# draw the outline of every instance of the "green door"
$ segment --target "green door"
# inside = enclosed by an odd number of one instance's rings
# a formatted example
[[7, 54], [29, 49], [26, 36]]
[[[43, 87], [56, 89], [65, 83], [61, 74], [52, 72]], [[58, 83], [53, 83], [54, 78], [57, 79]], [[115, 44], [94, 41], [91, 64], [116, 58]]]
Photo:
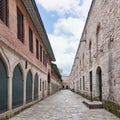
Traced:
[[28, 103], [32, 101], [32, 74], [30, 70], [29, 70], [27, 74], [26, 83], [26, 103]]
[[38, 98], [38, 75], [36, 73], [34, 81], [34, 100], [37, 100]]
[[8, 107], [8, 78], [6, 68], [2, 60], [0, 58], [0, 113], [2, 113], [6, 111], [7, 111]]
[[23, 103], [23, 76], [21, 71], [19, 67], [20, 66], [16, 66], [13, 73], [12, 84], [12, 108], [15, 108], [22, 105]]

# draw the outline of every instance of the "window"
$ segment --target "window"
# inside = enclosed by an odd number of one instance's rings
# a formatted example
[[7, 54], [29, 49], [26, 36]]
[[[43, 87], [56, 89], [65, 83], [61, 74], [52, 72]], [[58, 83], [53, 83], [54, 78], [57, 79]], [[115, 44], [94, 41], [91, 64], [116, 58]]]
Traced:
[[33, 54], [33, 33], [30, 27], [29, 28], [29, 49]]
[[43, 65], [45, 65], [45, 51], [43, 51]]
[[40, 60], [42, 63], [42, 55], [43, 57], [42, 52], [42, 46], [40, 44]]
[[23, 28], [24, 30], [23, 21], [23, 16], [20, 10], [19, 9], [18, 7], [17, 10], [17, 36], [20, 41], [23, 42], [24, 36], [24, 31]]
[[48, 57], [47, 59], [47, 54], [45, 54], [45, 65], [47, 68], [47, 61]]
[[37, 38], [36, 41], [36, 58], [39, 59], [39, 46]]
[[8, 0], [0, 0], [0, 18], [7, 26], [8, 24]]
[[92, 93], [92, 72], [91, 70], [89, 74], [90, 80], [90, 90]]
[[43, 66], [44, 64], [47, 68], [47, 53], [46, 55], [44, 50], [43, 53]]
[[80, 91], [82, 89], [81, 78], [80, 79]]
[[40, 92], [41, 90], [42, 85], [41, 87], [42, 84], [41, 83], [41, 78], [40, 81]]
[[91, 56], [91, 48], [92, 44], [90, 40], [89, 47], [89, 63], [93, 62], [92, 61]]
[[13, 74], [12, 83], [12, 108], [17, 108], [19, 106], [23, 105], [23, 74], [21, 70], [19, 65], [17, 65], [14, 70]]
[[100, 48], [100, 43], [102, 39], [101, 40], [100, 28], [100, 24], [99, 22], [96, 30], [96, 50], [97, 54]]
[[84, 70], [84, 53], [83, 55], [82, 61], [83, 65], [83, 72]]
[[85, 80], [83, 75], [83, 90], [85, 90]]
[[46, 89], [46, 80], [45, 82], [45, 91]]

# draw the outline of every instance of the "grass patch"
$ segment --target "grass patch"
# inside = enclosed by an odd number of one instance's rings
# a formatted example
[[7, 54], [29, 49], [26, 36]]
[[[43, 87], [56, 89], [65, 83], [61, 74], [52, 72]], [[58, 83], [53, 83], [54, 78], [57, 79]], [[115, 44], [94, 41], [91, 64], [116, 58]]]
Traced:
[[104, 101], [104, 105], [105, 109], [112, 113], [118, 117], [120, 118], [120, 106], [114, 103], [115, 102], [108, 101]]

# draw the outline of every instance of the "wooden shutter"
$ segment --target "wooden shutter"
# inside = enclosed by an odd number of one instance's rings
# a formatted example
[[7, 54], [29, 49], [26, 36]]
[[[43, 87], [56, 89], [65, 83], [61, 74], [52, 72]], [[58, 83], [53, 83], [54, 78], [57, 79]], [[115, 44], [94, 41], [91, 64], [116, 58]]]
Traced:
[[33, 51], [33, 33], [30, 27], [29, 28], [29, 49], [32, 53]]
[[40, 60], [42, 63], [42, 55], [43, 57], [42, 52], [42, 46], [40, 44]]
[[18, 7], [17, 9], [17, 34], [18, 38], [22, 43], [23, 41], [24, 35], [24, 31], [23, 28], [24, 30], [23, 23], [23, 16], [20, 10], [19, 9]]
[[39, 46], [37, 38], [36, 41], [36, 58], [39, 59]]

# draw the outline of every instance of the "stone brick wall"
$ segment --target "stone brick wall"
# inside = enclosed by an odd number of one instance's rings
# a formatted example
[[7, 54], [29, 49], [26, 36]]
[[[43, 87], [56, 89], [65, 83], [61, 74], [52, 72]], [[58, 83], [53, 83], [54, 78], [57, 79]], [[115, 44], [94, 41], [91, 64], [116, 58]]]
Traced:
[[[80, 92], [89, 96], [91, 95], [90, 92], [90, 77], [89, 72], [92, 71], [92, 97], [98, 99], [99, 99], [100, 94], [99, 87], [99, 81], [97, 73], [97, 69], [98, 67], [101, 69], [102, 73], [102, 84], [101, 82], [102, 90], [102, 100], [109, 100], [114, 102], [120, 105], [120, 95], [118, 94], [120, 90], [120, 83], [119, 79], [120, 69], [119, 65], [120, 59], [119, 60], [120, 54], [120, 48], [119, 44], [120, 34], [120, 1], [118, 0], [102, 0], [96, 1], [98, 0], [93, 0], [93, 2], [88, 16], [84, 30], [82, 35], [77, 53], [74, 62], [72, 70], [70, 75], [71, 87], [72, 88], [74, 88], [76, 92]], [[85, 86], [85, 90], [83, 90], [83, 75], [85, 78], [84, 84]], [[90, 42], [91, 44], [91, 62], [90, 59]], [[79, 82], [79, 86], [76, 86], [77, 82]], [[80, 90], [80, 82], [82, 87]], [[81, 83], [80, 81], [81, 78]]]

